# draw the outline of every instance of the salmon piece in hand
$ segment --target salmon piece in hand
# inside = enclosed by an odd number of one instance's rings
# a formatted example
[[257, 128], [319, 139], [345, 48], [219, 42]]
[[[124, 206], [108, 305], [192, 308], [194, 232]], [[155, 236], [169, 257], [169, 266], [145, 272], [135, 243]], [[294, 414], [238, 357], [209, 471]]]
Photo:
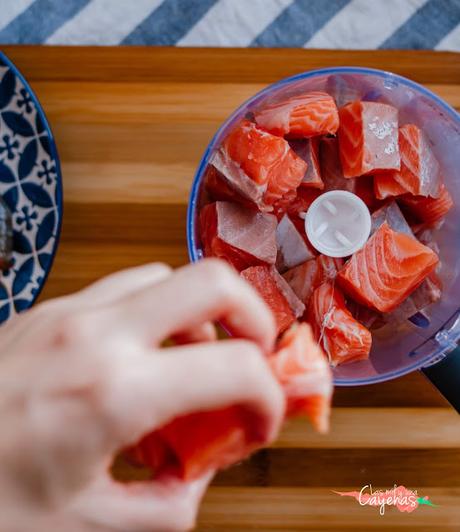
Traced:
[[[248, 407], [236, 405], [207, 412], [198, 412], [178, 417], [142, 438], [140, 442], [125, 451], [125, 455], [133, 464], [146, 466], [153, 470], [154, 476], [166, 474], [190, 481], [200, 477], [210, 471], [224, 468], [247, 457], [253, 451], [266, 443], [265, 428], [257, 425], [257, 419]], [[326, 432], [329, 425], [330, 407], [333, 388], [331, 372], [325, 355], [313, 339], [310, 328], [307, 324], [295, 324], [280, 340], [274, 353], [268, 356], [268, 363], [285, 394], [287, 401], [286, 416], [307, 415], [315, 429], [321, 432]]]
[[255, 113], [255, 120], [260, 127], [274, 135], [285, 136], [292, 138], [307, 138], [320, 135], [335, 134], [339, 126], [339, 119], [337, 107], [333, 98], [325, 92], [316, 91], [292, 97], [288, 100], [268, 106], [262, 110]]
[[193, 413], [178, 417], [161, 428], [148, 434], [135, 445], [126, 451], [126, 458], [135, 464], [147, 466], [156, 474], [166, 474], [178, 477], [186, 481], [191, 481], [203, 475], [208, 471], [226, 467], [246, 457], [254, 450], [264, 444], [264, 437], [262, 433], [258, 433], [253, 417], [247, 408], [236, 406], [231, 406], [213, 411]]
[[328, 431], [333, 385], [331, 371], [326, 356], [313, 337], [310, 326], [305, 323], [293, 325], [281, 338], [274, 354], [270, 356], [268, 360], [273, 372], [283, 388], [287, 401], [287, 416], [291, 417], [303, 414], [308, 416], [314, 428], [320, 433], [324, 433]]
[[345, 178], [351, 178], [356, 177], [380, 170], [400, 170], [400, 160], [398, 140], [398, 110], [394, 107], [386, 104], [363, 101], [357, 101], [344, 106], [339, 110], [340, 124], [338, 135], [342, 167]]
[[338, 274], [337, 279], [340, 286], [349, 297], [364, 305], [381, 312], [390, 312], [403, 302], [423, 281], [436, 267], [439, 261], [438, 256], [429, 248], [407, 234], [393, 231], [385, 221], [368, 241], [362, 249], [355, 253]]
[[308, 311], [308, 319], [312, 326], [316, 338], [323, 348], [329, 358], [330, 364], [334, 367], [338, 365], [368, 359], [371, 347], [372, 341], [371, 332], [355, 319], [347, 308], [343, 295], [339, 288], [333, 282], [326, 282], [317, 288], [312, 295]]
[[200, 217], [201, 237], [205, 256], [214, 256], [224, 259], [240, 271], [252, 265], [266, 264], [275, 264], [277, 252], [276, 237], [277, 218], [273, 215], [249, 210], [243, 206], [234, 203], [218, 201], [207, 205], [201, 210]]
[[260, 129], [253, 123], [244, 119], [240, 124], [235, 127], [224, 141], [221, 149], [223, 154], [259, 187], [264, 187], [263, 203], [268, 206], [272, 205], [275, 201], [297, 188], [306, 174], [307, 165], [290, 147], [287, 141]]
[[241, 272], [241, 276], [253, 286], [264, 300], [273, 313], [275, 320], [278, 334], [284, 332], [295, 320], [303, 315], [305, 307], [292, 290], [289, 285], [278, 272], [275, 267], [261, 266], [255, 266], [247, 269]]
[[415, 124], [408, 124], [400, 127], [398, 137], [401, 162], [400, 170], [391, 172], [387, 176], [381, 175], [375, 177], [376, 192], [379, 196], [400, 195], [405, 192], [414, 195], [437, 198], [441, 195], [442, 182], [439, 164], [435, 157], [425, 134]]

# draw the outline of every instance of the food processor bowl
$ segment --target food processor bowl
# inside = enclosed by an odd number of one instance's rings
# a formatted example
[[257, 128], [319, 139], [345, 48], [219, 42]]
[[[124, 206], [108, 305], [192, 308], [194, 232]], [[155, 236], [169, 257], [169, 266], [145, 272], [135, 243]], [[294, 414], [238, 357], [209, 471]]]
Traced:
[[300, 93], [318, 90], [327, 92], [332, 95], [340, 106], [357, 99], [387, 103], [399, 108], [399, 124], [414, 123], [424, 131], [440, 164], [446, 185], [455, 202], [441, 229], [436, 232], [435, 240], [439, 246], [442, 269], [440, 275], [444, 286], [442, 299], [428, 308], [429, 326], [420, 329], [409, 321], [397, 329], [373, 334], [373, 346], [368, 360], [342, 365], [333, 369], [335, 385], [344, 386], [366, 385], [396, 378], [416, 370], [422, 370], [456, 408], [460, 411], [460, 350], [457, 346], [460, 338], [460, 222], [460, 115], [439, 97], [426, 88], [408, 79], [392, 73], [371, 69], [352, 67], [342, 67], [309, 71], [282, 80], [266, 88], [247, 101], [233, 113], [217, 132], [204, 153], [193, 182], [189, 202], [187, 226], [188, 248], [191, 261], [196, 261], [204, 257], [199, 232], [198, 215], [204, 200], [203, 177], [210, 157], [235, 123], [254, 111], [267, 105]]

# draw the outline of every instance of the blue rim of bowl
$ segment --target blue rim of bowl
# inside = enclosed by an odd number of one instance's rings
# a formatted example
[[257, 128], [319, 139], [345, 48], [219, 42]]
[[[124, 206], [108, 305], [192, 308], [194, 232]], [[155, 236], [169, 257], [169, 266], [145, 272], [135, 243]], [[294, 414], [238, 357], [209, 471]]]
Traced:
[[58, 217], [56, 231], [55, 240], [51, 255], [50, 261], [45, 271], [41, 282], [27, 306], [24, 310], [28, 309], [34, 304], [41, 293], [45, 285], [53, 265], [56, 254], [60, 243], [63, 215], [63, 187], [60, 160], [54, 136], [42, 106], [38, 98], [28, 82], [13, 62], [8, 58], [4, 52], [0, 50], [0, 58], [13, 72], [22, 83], [30, 95], [42, 122], [44, 129], [49, 137], [51, 157], [55, 162], [57, 179], [55, 196], [57, 213]]
[[[403, 76], [387, 71], [376, 69], [360, 67], [342, 67], [317, 69], [301, 73], [282, 79], [275, 83], [269, 85], [241, 104], [227, 119], [219, 128], [208, 145], [201, 159], [193, 180], [189, 196], [186, 225], [187, 229], [187, 245], [190, 262], [196, 262], [202, 258], [198, 256], [195, 237], [195, 225], [198, 194], [202, 176], [207, 165], [210, 152], [214, 149], [216, 140], [220, 134], [245, 107], [266, 94], [289, 83], [322, 75], [343, 73], [354, 74], [365, 74], [376, 75], [383, 78], [391, 78], [415, 90], [431, 99], [460, 125], [460, 114], [437, 95], [422, 85]], [[338, 386], [359, 386], [379, 383], [398, 378], [427, 366], [444, 353], [443, 349], [436, 351], [425, 358], [403, 369], [364, 379], [342, 379], [334, 378], [334, 384]], [[443, 328], [450, 320], [449, 318], [439, 330]]]

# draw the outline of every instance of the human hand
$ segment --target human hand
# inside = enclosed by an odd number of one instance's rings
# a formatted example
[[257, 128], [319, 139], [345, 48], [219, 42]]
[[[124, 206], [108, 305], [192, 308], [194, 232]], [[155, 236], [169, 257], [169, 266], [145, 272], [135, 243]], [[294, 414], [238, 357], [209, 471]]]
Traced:
[[[284, 412], [284, 397], [261, 354], [272, 350], [275, 334], [272, 315], [258, 296], [224, 263], [211, 259], [172, 272], [167, 266], [156, 264], [119, 272], [73, 295], [43, 303], [0, 328], [0, 420], [0, 530], [65, 530], [69, 532], [76, 530], [183, 530], [193, 526], [199, 502], [213, 474], [188, 483], [172, 478], [164, 478], [150, 482], [123, 484], [113, 481], [108, 471], [114, 454], [153, 429], [182, 414], [240, 404], [250, 409], [260, 424], [261, 446], [276, 437]], [[217, 342], [212, 321], [223, 319], [239, 338]], [[189, 345], [161, 348], [161, 342], [174, 336]]]

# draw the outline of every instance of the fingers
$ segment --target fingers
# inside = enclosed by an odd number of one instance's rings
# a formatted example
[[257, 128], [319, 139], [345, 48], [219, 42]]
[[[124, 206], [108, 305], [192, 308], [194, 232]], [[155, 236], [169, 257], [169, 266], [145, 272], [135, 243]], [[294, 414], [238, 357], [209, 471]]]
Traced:
[[246, 283], [227, 265], [221, 261], [210, 259], [180, 269], [162, 282], [126, 298], [120, 303], [116, 311], [123, 323], [131, 327], [136, 334], [144, 335], [149, 342], [160, 342], [165, 338], [184, 330], [191, 330], [205, 322], [223, 319], [234, 335], [255, 341], [266, 353], [272, 350], [276, 333], [273, 317], [267, 306], [251, 287]]
[[114, 431], [114, 449], [131, 444], [147, 432], [182, 414], [215, 409], [237, 404], [246, 406], [254, 419], [254, 438], [262, 445], [275, 438], [281, 424], [285, 407], [283, 394], [260, 350], [252, 343], [240, 340], [229, 340], [219, 342], [166, 349], [161, 357], [141, 356], [118, 359], [117, 370], [111, 372], [103, 405]]
[[[79, 292], [78, 296], [85, 300], [93, 306], [100, 306], [109, 305], [127, 296], [140, 292], [144, 289], [167, 278], [174, 272], [168, 265], [161, 263], [152, 263], [114, 273], [99, 280]], [[214, 325], [210, 322], [205, 322], [191, 330], [181, 331], [172, 338], [175, 343], [180, 344], [184, 344], [215, 341], [217, 337]]]
[[106, 527], [112, 530], [129, 530], [133, 532], [154, 531], [168, 532], [190, 530], [194, 527], [200, 501], [214, 473], [209, 474], [192, 482], [185, 483], [175, 478], [163, 478], [161, 481], [123, 484], [115, 482], [106, 475], [102, 475], [98, 478], [77, 498], [72, 502], [71, 510], [80, 517], [97, 525]]
[[172, 339], [176, 344], [180, 345], [196, 343], [200, 343], [213, 342], [217, 340], [217, 335], [215, 327], [211, 322], [206, 322], [202, 324], [191, 330], [173, 335]]
[[8, 347], [9, 343], [26, 333], [30, 333], [36, 323], [38, 329], [43, 330], [46, 323], [51, 322], [57, 317], [91, 308], [91, 309], [109, 305], [124, 297], [126, 297], [131, 293], [135, 293], [164, 279], [172, 273], [172, 268], [162, 263], [153, 263], [120, 271], [103, 278], [76, 293], [46, 301], [2, 325], [0, 329], [2, 336], [2, 347]]
[[130, 294], [138, 292], [147, 287], [164, 280], [172, 274], [172, 270], [168, 265], [161, 263], [151, 263], [144, 265], [124, 270], [111, 274], [99, 280], [80, 291], [77, 295], [94, 305], [100, 306], [110, 304]]

